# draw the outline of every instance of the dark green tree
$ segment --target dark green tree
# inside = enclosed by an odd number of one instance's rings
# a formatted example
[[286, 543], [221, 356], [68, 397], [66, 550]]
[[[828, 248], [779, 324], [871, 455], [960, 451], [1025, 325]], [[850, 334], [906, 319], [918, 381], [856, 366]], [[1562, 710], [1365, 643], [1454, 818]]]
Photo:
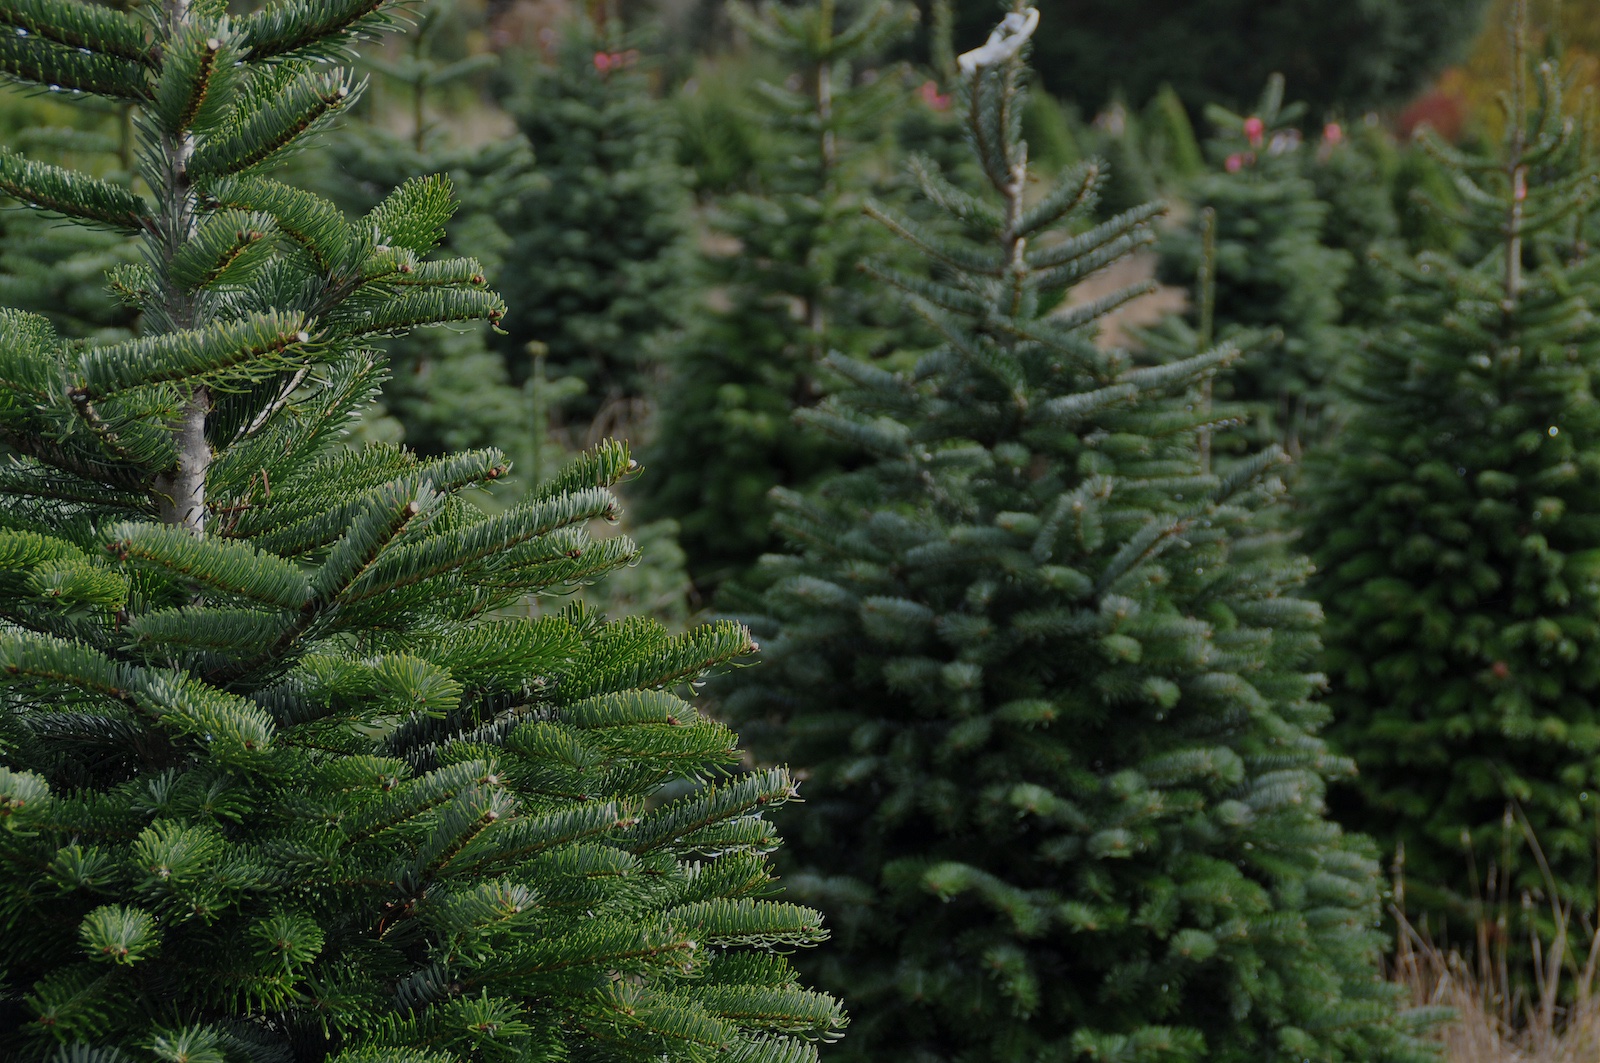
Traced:
[[[0, 200], [0, 304], [45, 315], [64, 336], [122, 338], [137, 315], [106, 290], [105, 272], [115, 264], [133, 259], [130, 246], [116, 233], [59, 224], [58, 219], [13, 200]], [[23, 151], [45, 150], [113, 182], [127, 183], [131, 178], [132, 143], [126, 123], [127, 104], [96, 99], [92, 105], [76, 107], [13, 84], [0, 87], [0, 142]]]
[[871, 185], [886, 110], [902, 91], [897, 77], [867, 78], [862, 65], [909, 26], [908, 9], [884, 0], [835, 7], [833, 0], [815, 0], [800, 6], [767, 5], [759, 13], [735, 6], [738, 22], [800, 87], [762, 81], [756, 86], [770, 151], [757, 175], [758, 188], [715, 204], [713, 225], [725, 249], [708, 260], [703, 286], [716, 292], [717, 302], [702, 308], [671, 356], [647, 464], [662, 470], [642, 500], [649, 513], [678, 520], [692, 578], [705, 590], [746, 569], [773, 543], [768, 492], [775, 486], [803, 484], [834, 463], [837, 449], [793, 428], [792, 411], [817, 401], [819, 363], [829, 350], [871, 351], [885, 344], [885, 326], [894, 321], [855, 266], [883, 246], [883, 237], [861, 216], [861, 187]]
[[[1400, 165], [1400, 154], [1386, 129], [1363, 122], [1352, 125], [1330, 120], [1301, 154], [1302, 172], [1311, 182], [1317, 198], [1328, 206], [1320, 235], [1320, 244], [1347, 253], [1350, 269], [1338, 291], [1340, 325], [1358, 327], [1371, 325], [1385, 315], [1388, 301], [1397, 291], [1394, 271], [1383, 259], [1404, 252], [1395, 200], [1396, 173]], [[1346, 346], [1359, 341], [1358, 336], [1346, 334]]]
[[613, 29], [604, 32], [585, 20], [568, 24], [549, 63], [525, 62], [530, 74], [507, 73], [514, 87], [504, 101], [537, 159], [537, 175], [503, 203], [498, 218], [509, 236], [505, 290], [511, 306], [500, 347], [515, 360], [531, 340], [544, 345], [552, 373], [583, 379], [588, 392], [566, 406], [570, 418], [585, 425], [607, 404], [634, 403], [655, 392], [663, 346], [681, 324], [689, 304], [692, 275], [688, 173], [676, 164], [671, 107], [654, 96], [638, 48]]
[[[493, 56], [470, 53], [458, 38], [463, 15], [450, 0], [435, 0], [418, 10], [404, 49], [365, 61], [388, 90], [367, 111], [370, 121], [332, 146], [333, 165], [310, 175], [345, 209], [364, 212], [413, 172], [447, 171], [462, 203], [447, 228], [443, 247], [460, 252], [470, 247], [488, 272], [508, 277], [519, 300], [555, 298], [531, 278], [553, 276], [565, 268], [552, 245], [541, 248], [526, 229], [548, 208], [589, 195], [588, 175], [555, 165], [537, 167], [526, 136], [518, 134], [471, 145], [454, 133], [451, 120], [464, 114], [462, 98], [487, 102], [475, 80], [496, 65]], [[554, 361], [549, 347], [536, 339], [502, 332], [492, 340], [483, 324], [455, 325], [389, 339], [383, 344], [393, 375], [383, 394], [383, 416], [364, 418], [361, 439], [400, 441], [423, 456], [469, 447], [492, 445], [517, 456], [518, 472], [499, 488], [497, 506], [537, 485], [594, 442], [595, 427], [628, 428], [627, 415], [594, 427], [593, 389], [570, 365], [557, 365], [555, 374], [531, 371]], [[580, 594], [590, 604], [677, 620], [687, 609], [687, 584], [671, 521], [624, 528], [649, 546], [642, 561]], [[613, 335], [621, 351], [634, 350], [628, 337]], [[592, 276], [590, 289], [599, 294], [606, 282]], [[594, 74], [593, 56], [577, 74]], [[516, 313], [509, 311], [502, 328], [515, 326]]]
[[1343, 310], [1339, 299], [1353, 261], [1349, 252], [1322, 242], [1330, 210], [1305, 172], [1308, 151], [1295, 124], [1305, 112], [1303, 104], [1283, 104], [1283, 78], [1273, 76], [1252, 114], [1238, 115], [1216, 106], [1207, 110], [1217, 132], [1205, 145], [1213, 168], [1188, 184], [1184, 195], [1197, 207], [1195, 221], [1167, 233], [1162, 245], [1163, 275], [1172, 283], [1187, 284], [1197, 273], [1201, 251], [1199, 216], [1208, 208], [1215, 214], [1217, 335], [1225, 340], [1251, 333], [1276, 336], [1253, 344], [1239, 368], [1218, 382], [1218, 396], [1249, 409], [1253, 425], [1238, 442], [1277, 443], [1293, 454], [1326, 435], [1331, 383], [1351, 339], [1339, 326]]
[[[415, 26], [398, 48], [381, 57], [364, 57], [362, 65], [377, 75], [378, 88], [364, 104], [367, 121], [354, 127], [306, 165], [306, 182], [349, 213], [366, 213], [394, 189], [419, 172], [448, 174], [460, 206], [447, 225], [443, 247], [460, 253], [469, 248], [487, 271], [501, 276], [511, 240], [501, 226], [499, 213], [535, 181], [532, 155], [520, 136], [467, 145], [451, 130], [452, 91], [476, 95], [472, 83], [496, 64], [493, 55], [463, 54], [450, 32], [464, 18], [453, 0], [430, 0], [414, 9]], [[392, 375], [382, 397], [383, 413], [365, 418], [363, 438], [400, 439], [413, 451], [432, 456], [467, 447], [497, 446], [521, 457], [528, 448], [527, 395], [512, 380], [525, 374], [526, 353], [513, 366], [489, 341], [488, 328], [480, 323], [456, 323], [383, 340]]]
[[[1563, 110], [1558, 71], [1543, 65], [1527, 102], [1519, 60], [1505, 140], [1487, 155], [1469, 154], [1428, 142], [1462, 194], [1451, 222], [1496, 245], [1492, 254], [1463, 260], [1430, 251], [1403, 265], [1401, 294], [1353, 364], [1349, 423], [1341, 444], [1308, 467], [1306, 540], [1319, 564], [1314, 589], [1330, 614], [1326, 667], [1333, 679], [1334, 740], [1362, 766], [1357, 786], [1342, 792], [1341, 815], [1392, 850], [1404, 843], [1408, 899], [1417, 911], [1472, 923], [1472, 864], [1483, 881], [1491, 864], [1510, 892], [1556, 890], [1556, 900], [1585, 910], [1595, 904], [1600, 672], [1600, 464], [1600, 409], [1592, 393], [1600, 358], [1600, 264], [1591, 251], [1598, 168], [1586, 132]], [[1555, 878], [1548, 882], [1526, 841], [1531, 833]]]
[[371, 337], [444, 322], [501, 318], [504, 306], [470, 258], [430, 258], [454, 206], [447, 180], [414, 177], [353, 222], [326, 200], [269, 177], [271, 165], [350, 105], [359, 87], [340, 63], [350, 43], [389, 24], [390, 6], [367, 0], [278, 0], [236, 19], [220, 3], [168, 0], [134, 15], [71, 0], [0, 3], [0, 67], [12, 78], [136, 104], [140, 188], [0, 151], [0, 185], [21, 202], [127, 236], [142, 252], [111, 284], [143, 316], [140, 336], [120, 342], [72, 342], [37, 314], [0, 310], [0, 438], [16, 454], [0, 473], [0, 1057], [20, 1063], [210, 1063], [657, 1060], [799, 1063], [843, 1020], [832, 999], [801, 989], [778, 948], [821, 938], [816, 913], [763, 899], [773, 832], [760, 813], [793, 793], [782, 770], [712, 782], [736, 756], [732, 735], [669, 691], [751, 648], [747, 632], [728, 622], [673, 638], [646, 620], [611, 623], [579, 606], [535, 621], [514, 615], [525, 596], [586, 581], [634, 555], [626, 538], [591, 539], [585, 525], [617, 512], [609, 487], [632, 468], [625, 447], [607, 444], [491, 517], [467, 493], [505, 478], [504, 457], [488, 449], [423, 460], [397, 447], [340, 444], [384, 377]]
[[1348, 837], [1322, 814], [1324, 787], [1354, 770], [1316, 737], [1326, 718], [1307, 660], [1318, 648], [1319, 608], [1297, 595], [1307, 564], [1286, 556], [1266, 516], [1284, 455], [1271, 449], [1218, 476], [1202, 469], [1197, 438], [1214, 424], [1195, 398], [1202, 381], [1236, 356], [1227, 345], [1154, 367], [1094, 344], [1094, 323], [1120, 297], [1062, 312], [1071, 285], [1150, 241], [1151, 206], [1085, 228], [1103, 172], [1090, 162], [1045, 189], [1033, 186], [1018, 129], [1023, 64], [1014, 51], [1031, 18], [1026, 8], [1007, 16], [1012, 35], [967, 56], [966, 120], [985, 179], [969, 189], [924, 169], [919, 183], [965, 235], [948, 240], [898, 216], [884, 219], [927, 257], [928, 274], [876, 273], [904, 292], [945, 341], [903, 374], [837, 355], [830, 364], [849, 385], [803, 419], [854, 450], [860, 465], [805, 495], [784, 493], [779, 524], [793, 552], [770, 560], [763, 665], [720, 685], [727, 712], [762, 759], [786, 760], [807, 772], [807, 814], [785, 847], [797, 871], [790, 885], [831, 913], [837, 943], [810, 959], [821, 983], [849, 992], [857, 1022], [840, 1058], [883, 1061], [1185, 1061], [1430, 1059], [1399, 1025], [1377, 966], [1380, 875], [1367, 840]]

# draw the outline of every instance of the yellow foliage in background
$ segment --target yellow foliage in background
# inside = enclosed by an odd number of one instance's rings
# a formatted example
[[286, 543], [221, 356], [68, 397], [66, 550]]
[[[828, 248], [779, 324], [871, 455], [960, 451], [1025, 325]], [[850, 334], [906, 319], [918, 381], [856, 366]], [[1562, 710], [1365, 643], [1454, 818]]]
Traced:
[[[1446, 71], [1435, 84], [1434, 95], [1459, 102], [1466, 121], [1466, 131], [1495, 138], [1503, 132], [1504, 118], [1496, 98], [1504, 90], [1510, 61], [1511, 36], [1508, 27], [1515, 0], [1493, 0], [1488, 17], [1465, 62]], [[1593, 94], [1600, 89], [1600, 0], [1529, 0], [1528, 52], [1530, 59], [1559, 58], [1574, 80], [1567, 96], [1582, 108], [1592, 106]]]

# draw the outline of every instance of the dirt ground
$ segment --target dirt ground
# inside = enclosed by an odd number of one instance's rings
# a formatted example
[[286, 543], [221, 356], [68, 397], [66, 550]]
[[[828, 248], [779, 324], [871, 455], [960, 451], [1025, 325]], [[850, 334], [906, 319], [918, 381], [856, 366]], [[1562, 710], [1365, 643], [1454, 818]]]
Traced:
[[[1129, 345], [1131, 338], [1126, 330], [1154, 324], [1165, 315], [1184, 311], [1188, 303], [1187, 293], [1181, 288], [1164, 285], [1118, 308], [1102, 319], [1097, 342], [1103, 348]], [[1109, 267], [1081, 282], [1071, 293], [1067, 305], [1074, 306], [1106, 297], [1123, 288], [1153, 280], [1156, 272], [1157, 255], [1151, 250], [1141, 250], [1114, 263]]]

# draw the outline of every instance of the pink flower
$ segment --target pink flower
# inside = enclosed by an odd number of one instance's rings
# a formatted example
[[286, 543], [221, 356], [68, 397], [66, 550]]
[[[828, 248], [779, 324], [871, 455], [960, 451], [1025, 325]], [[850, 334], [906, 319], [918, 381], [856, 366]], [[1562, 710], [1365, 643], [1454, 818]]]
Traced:
[[1228, 156], [1225, 161], [1224, 166], [1227, 173], [1237, 173], [1244, 167], [1244, 156], [1238, 153], [1235, 153]]
[[925, 104], [935, 111], [943, 111], [948, 109], [951, 103], [951, 95], [939, 93], [937, 83], [929, 79], [921, 85], [918, 91]]
[[1251, 146], [1260, 146], [1264, 137], [1265, 127], [1263, 120], [1256, 116], [1250, 116], [1243, 121], [1243, 131]]
[[1335, 122], [1330, 122], [1325, 125], [1323, 132], [1323, 138], [1325, 142], [1330, 145], [1337, 145], [1343, 142], [1344, 136], [1341, 126]]
[[602, 52], [596, 52], [593, 57], [593, 63], [596, 70], [603, 73], [609, 70], [612, 64], [612, 58], [608, 53]]

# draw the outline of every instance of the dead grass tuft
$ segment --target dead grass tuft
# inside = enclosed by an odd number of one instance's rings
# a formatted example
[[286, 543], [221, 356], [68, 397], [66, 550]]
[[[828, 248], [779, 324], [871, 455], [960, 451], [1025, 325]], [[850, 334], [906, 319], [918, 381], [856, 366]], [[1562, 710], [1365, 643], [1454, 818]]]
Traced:
[[[1404, 916], [1404, 854], [1397, 854], [1393, 913], [1397, 926], [1397, 947], [1390, 963], [1389, 978], [1405, 987], [1414, 1007], [1449, 1007], [1456, 1015], [1436, 1031], [1445, 1063], [1600, 1063], [1600, 987], [1595, 984], [1600, 958], [1600, 922], [1584, 912], [1580, 927], [1574, 927], [1572, 905], [1559, 900], [1547, 862], [1521, 811], [1513, 806], [1507, 813], [1508, 828], [1515, 817], [1549, 888], [1540, 898], [1526, 892], [1520, 894], [1521, 926], [1528, 928], [1525, 967], [1513, 970], [1509, 946], [1512, 915], [1506, 877], [1490, 867], [1486, 891], [1481, 892], [1474, 948], [1467, 954], [1435, 944], [1425, 929], [1419, 930]], [[1548, 937], [1540, 934], [1534, 914], [1541, 903], [1549, 907]]]

